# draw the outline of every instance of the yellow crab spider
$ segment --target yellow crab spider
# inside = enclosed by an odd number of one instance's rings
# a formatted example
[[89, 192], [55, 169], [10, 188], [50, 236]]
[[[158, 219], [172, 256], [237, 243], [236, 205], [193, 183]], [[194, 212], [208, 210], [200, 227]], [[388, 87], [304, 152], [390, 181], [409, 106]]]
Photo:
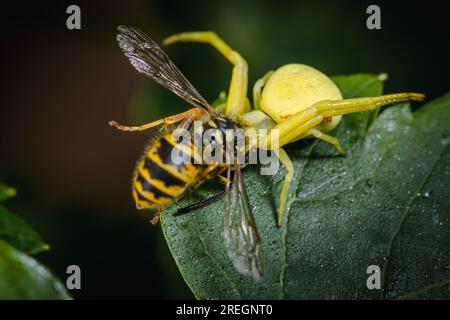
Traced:
[[[331, 144], [343, 155], [344, 151], [336, 138], [326, 134], [336, 127], [344, 114], [374, 110], [385, 105], [406, 101], [423, 101], [426, 97], [420, 93], [398, 93], [379, 96], [350, 99], [344, 99], [335, 84], [323, 73], [309, 66], [301, 64], [287, 64], [274, 71], [270, 71], [255, 83], [253, 89], [253, 110], [250, 110], [247, 97], [248, 75], [248, 66], [246, 60], [237, 52], [232, 49], [214, 32], [206, 31], [204, 32], [187, 32], [173, 35], [165, 39], [163, 43], [167, 45], [177, 42], [201, 42], [214, 46], [233, 66], [232, 75], [226, 104], [224, 108], [225, 115], [237, 121], [242, 127], [261, 128], [268, 129], [267, 142], [267, 148], [273, 150], [287, 170], [281, 192], [278, 213], [278, 226], [282, 226], [283, 216], [291, 182], [294, 175], [294, 167], [286, 152], [281, 148], [285, 145], [303, 138], [318, 138]], [[276, 130], [279, 137], [278, 146], [270, 146], [272, 130]]]

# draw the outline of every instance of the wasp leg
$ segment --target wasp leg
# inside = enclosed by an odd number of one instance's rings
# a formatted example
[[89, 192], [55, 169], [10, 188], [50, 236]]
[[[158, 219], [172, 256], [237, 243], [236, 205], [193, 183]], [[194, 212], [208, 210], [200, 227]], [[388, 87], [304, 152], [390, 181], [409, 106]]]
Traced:
[[280, 198], [280, 202], [279, 207], [277, 224], [280, 228], [282, 225], [284, 212], [286, 205], [287, 200], [289, 193], [289, 189], [295, 172], [294, 167], [288, 155], [282, 148], [275, 151], [278, 157], [281, 162], [285, 167], [287, 171], [286, 175], [285, 175], [281, 193]]
[[214, 177], [214, 181], [215, 180], [220, 183], [224, 185], [226, 185], [228, 180], [227, 179], [227, 178], [221, 175], [217, 175], [219, 176]]
[[156, 214], [155, 212], [154, 216], [151, 221], [150, 221], [152, 225], [156, 225], [158, 222], [160, 218], [161, 212], [162, 214], [162, 209], [157, 209]]
[[255, 111], [260, 109], [260, 104], [262, 88], [263, 88], [267, 81], [273, 73], [275, 71], [269, 71], [261, 78], [256, 81], [253, 87], [253, 101]]
[[307, 131], [307, 135], [310, 135], [316, 138], [324, 141], [329, 143], [333, 145], [340, 154], [345, 155], [345, 152], [341, 146], [337, 138], [331, 136], [324, 133], [317, 129], [314, 129], [314, 128]]
[[[210, 205], [216, 202], [222, 198], [225, 194], [225, 190], [220, 192], [214, 195], [203, 200], [188, 206], [181, 208], [177, 210], [177, 214], [181, 215], [184, 214], [188, 213], [192, 211], [200, 209]], [[222, 184], [226, 185], [228, 182], [227, 178], [221, 175], [214, 176], [214, 180]]]
[[374, 110], [382, 106], [390, 104], [408, 101], [425, 101], [425, 95], [420, 93], [398, 93], [396, 94], [392, 94], [375, 97], [370, 97], [349, 99], [332, 101], [325, 100], [319, 102], [314, 105], [324, 117], [348, 114], [349, 113], [360, 112]]
[[248, 66], [246, 61], [240, 54], [229, 47], [216, 33], [209, 31], [205, 31], [203, 32], [187, 32], [173, 35], [167, 38], [163, 42], [164, 45], [169, 45], [175, 42], [197, 42], [208, 43], [218, 50], [221, 54], [225, 56], [234, 67], [233, 68], [225, 114], [233, 118], [245, 112], [245, 102], [247, 94], [248, 78]]
[[115, 121], [110, 121], [109, 124], [114, 127], [122, 131], [142, 131], [161, 125], [168, 126], [186, 119], [190, 119], [195, 120], [199, 119], [203, 111], [199, 108], [196, 107], [184, 112], [148, 123], [144, 125], [138, 126], [127, 126], [120, 124]]
[[220, 191], [220, 192], [203, 200], [198, 202], [179, 209], [177, 211], [177, 215], [181, 215], [189, 213], [195, 210], [198, 210], [208, 206], [218, 201], [219, 200], [224, 197], [225, 193], [225, 191]]

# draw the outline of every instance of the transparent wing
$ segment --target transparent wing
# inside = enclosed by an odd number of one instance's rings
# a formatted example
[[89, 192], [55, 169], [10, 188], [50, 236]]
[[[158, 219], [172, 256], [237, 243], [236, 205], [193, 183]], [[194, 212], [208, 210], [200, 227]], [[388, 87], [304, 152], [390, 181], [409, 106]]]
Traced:
[[137, 71], [149, 77], [161, 85], [165, 87], [185, 100], [192, 105], [198, 107], [202, 107], [210, 111], [214, 112], [212, 107], [208, 103], [197, 91], [194, 87], [181, 72], [163, 50], [149, 37], [139, 30], [128, 26], [119, 26], [118, 31], [117, 40], [121, 49]]
[[263, 272], [262, 247], [250, 206], [239, 166], [236, 162], [233, 179], [231, 181], [231, 165], [228, 169], [228, 182], [226, 190], [226, 200], [224, 218], [224, 240], [228, 255], [232, 261], [235, 268], [241, 273], [245, 275], [249, 276], [258, 281]]

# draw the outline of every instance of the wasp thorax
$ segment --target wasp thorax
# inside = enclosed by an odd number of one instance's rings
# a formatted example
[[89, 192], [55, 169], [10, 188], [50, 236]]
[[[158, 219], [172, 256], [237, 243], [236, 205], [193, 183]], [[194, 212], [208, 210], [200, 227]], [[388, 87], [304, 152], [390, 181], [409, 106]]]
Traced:
[[[309, 66], [301, 64], [289, 64], [281, 67], [272, 74], [265, 85], [262, 92], [260, 105], [262, 110], [278, 123], [280, 123], [297, 113], [308, 108], [319, 101], [328, 100], [338, 100], [342, 99], [342, 95], [337, 87], [330, 78], [321, 72]], [[333, 129], [340, 120], [341, 116], [336, 116], [329, 122], [325, 122], [321, 124], [323, 131], [329, 131]]]
[[233, 163], [234, 159], [237, 159], [239, 163], [244, 163], [246, 146], [245, 134], [243, 129], [239, 127], [234, 121], [226, 118], [218, 118], [202, 124], [201, 130], [197, 130], [196, 135], [201, 134], [202, 147], [203, 153], [203, 159], [205, 163], [211, 163], [211, 161], [215, 161], [219, 163]]

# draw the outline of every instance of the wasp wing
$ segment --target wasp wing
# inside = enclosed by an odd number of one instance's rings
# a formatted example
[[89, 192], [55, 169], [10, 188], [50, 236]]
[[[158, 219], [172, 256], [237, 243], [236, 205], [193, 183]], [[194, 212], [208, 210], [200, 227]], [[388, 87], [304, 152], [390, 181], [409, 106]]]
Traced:
[[174, 63], [162, 49], [148, 36], [138, 29], [126, 26], [119, 26], [118, 31], [117, 40], [120, 47], [135, 69], [139, 72], [149, 77], [182, 98], [193, 106], [206, 108], [210, 113], [215, 111], [202, 96], [197, 91], [194, 87], [181, 72]]
[[261, 277], [263, 271], [262, 248], [260, 239], [251, 210], [241, 172], [239, 166], [236, 161], [233, 179], [231, 179], [231, 165], [228, 169], [228, 181], [226, 191], [226, 200], [224, 216], [224, 240], [228, 255], [232, 261], [235, 268], [241, 273], [257, 280]]

